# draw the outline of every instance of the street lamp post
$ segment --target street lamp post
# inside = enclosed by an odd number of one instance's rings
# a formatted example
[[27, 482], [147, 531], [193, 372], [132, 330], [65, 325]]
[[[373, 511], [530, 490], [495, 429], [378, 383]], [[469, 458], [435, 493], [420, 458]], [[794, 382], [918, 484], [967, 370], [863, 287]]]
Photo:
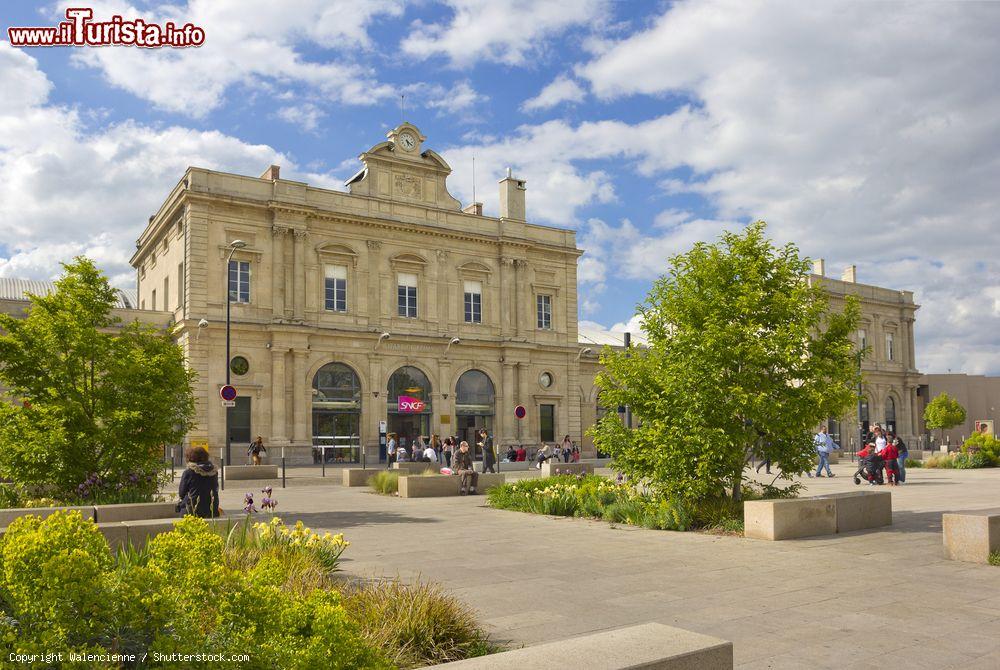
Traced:
[[863, 426], [862, 415], [863, 387], [862, 389], [862, 360], [863, 352], [859, 351], [857, 355], [858, 369], [857, 394], [858, 400], [859, 443], [857, 449], [859, 452], [864, 446], [865, 436], [865, 427]]
[[[225, 266], [226, 270], [226, 358], [225, 362], [226, 380], [226, 386], [230, 385], [231, 377], [231, 371], [230, 367], [231, 355], [230, 351], [231, 343], [230, 331], [231, 327], [231, 313], [232, 291], [230, 287], [230, 266], [234, 252], [247, 246], [246, 242], [239, 240], [234, 240], [229, 245], [231, 249]], [[225, 451], [227, 464], [232, 464], [231, 449], [231, 436], [230, 431], [232, 406], [225, 406]]]

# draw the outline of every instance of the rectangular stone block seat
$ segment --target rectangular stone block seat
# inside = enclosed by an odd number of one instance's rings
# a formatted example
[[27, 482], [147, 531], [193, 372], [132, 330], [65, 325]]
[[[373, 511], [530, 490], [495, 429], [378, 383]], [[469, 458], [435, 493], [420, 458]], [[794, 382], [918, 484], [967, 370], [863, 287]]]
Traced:
[[[380, 470], [374, 469], [346, 468], [342, 470], [342, 484], [346, 487], [360, 487], [367, 486], [368, 479], [375, 475]], [[403, 474], [401, 471], [399, 474]]]
[[34, 515], [42, 518], [46, 518], [58, 511], [79, 511], [84, 518], [94, 519], [94, 506], [78, 506], [74, 507], [54, 507], [20, 508], [0, 509], [0, 527], [7, 527], [13, 520], [22, 516]]
[[393, 469], [400, 471], [400, 475], [411, 474], [419, 474], [428, 470], [432, 470], [438, 473], [443, 465], [437, 463], [417, 462], [408, 461], [401, 463], [397, 462], [393, 464]]
[[279, 479], [278, 465], [262, 465], [258, 466], [248, 465], [231, 466], [227, 465], [225, 468], [225, 479], [229, 481], [275, 479]]
[[[508, 462], [498, 463], [494, 465], [494, 469], [501, 472], [510, 471], [527, 471], [534, 463], [527, 461], [516, 461], [514, 462]], [[480, 460], [473, 464], [474, 471], [481, 472], [483, 471], [483, 464]]]
[[[426, 476], [412, 475], [399, 478], [398, 495], [403, 498], [460, 496], [460, 477], [456, 475], [436, 475]], [[504, 483], [504, 474], [479, 474], [477, 488], [477, 492], [482, 493]]]
[[618, 670], [730, 670], [734, 667], [732, 643], [721, 639], [657, 623], [648, 623], [526, 647], [505, 652], [438, 665], [433, 667], [460, 670], [551, 670], [555, 669]]
[[986, 564], [992, 552], [1000, 551], [1000, 509], [943, 514], [942, 519], [944, 552], [946, 559]]
[[594, 474], [594, 465], [586, 462], [568, 463], [550, 461], [546, 461], [541, 468], [541, 476], [546, 477], [555, 475], [557, 469], [562, 474]]
[[94, 507], [94, 518], [97, 523], [102, 523], [149, 519], [175, 518], [179, 516], [174, 502], [154, 502], [152, 503], [138, 503], [99, 505]]
[[891, 525], [891, 494], [887, 491], [869, 491], [865, 490], [810, 497], [791, 499], [748, 501], [744, 503], [744, 536], [751, 539], [779, 540], [826, 535]]

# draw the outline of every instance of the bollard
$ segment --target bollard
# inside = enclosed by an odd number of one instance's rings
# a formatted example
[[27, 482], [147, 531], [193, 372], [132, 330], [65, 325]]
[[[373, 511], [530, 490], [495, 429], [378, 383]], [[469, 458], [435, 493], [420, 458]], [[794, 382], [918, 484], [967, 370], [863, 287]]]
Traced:
[[322, 477], [326, 478], [325, 477], [325, 466], [326, 462], [325, 457], [325, 449], [321, 449], [321, 467]]
[[225, 489], [225, 460], [224, 456], [220, 458], [220, 489], [224, 491]]
[[286, 488], [286, 473], [285, 458], [286, 457], [282, 456], [282, 488]]

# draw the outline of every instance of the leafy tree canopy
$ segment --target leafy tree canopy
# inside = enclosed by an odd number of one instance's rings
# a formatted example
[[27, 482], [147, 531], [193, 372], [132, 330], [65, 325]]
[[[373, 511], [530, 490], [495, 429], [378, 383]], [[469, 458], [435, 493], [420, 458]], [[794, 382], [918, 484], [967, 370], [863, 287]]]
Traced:
[[857, 300], [849, 298], [842, 313], [830, 312], [824, 291], [806, 280], [810, 264], [792, 244], [777, 248], [766, 238], [766, 224], [757, 221], [740, 233], [725, 233], [716, 244], [698, 243], [689, 252], [672, 258], [668, 273], [656, 281], [639, 311], [649, 346], [628, 352], [605, 349], [601, 355], [605, 370], [597, 378], [603, 406], [629, 406], [639, 426], [629, 431], [616, 413], [608, 413], [592, 431], [599, 450], [612, 454], [617, 468], [668, 493], [692, 499], [724, 495], [727, 489], [738, 499], [745, 465], [754, 449], [778, 463], [786, 479], [810, 466], [813, 455], [812, 429], [830, 416], [839, 416], [856, 401], [857, 353], [851, 338], [860, 316]]
[[136, 322], [123, 324], [113, 314], [117, 294], [93, 262], [80, 256], [64, 266], [65, 273], [56, 283], [56, 290], [48, 296], [30, 295], [30, 305], [25, 319], [0, 314], [0, 382], [15, 403], [0, 402], [0, 475], [19, 485], [66, 498], [94, 495], [106, 490], [150, 490], [163, 457], [163, 445], [180, 441], [191, 425], [194, 409], [192, 390], [193, 373], [186, 367], [181, 350], [166, 333]]
[[955, 427], [964, 423], [966, 419], [966, 410], [957, 400], [945, 393], [941, 393], [931, 400], [924, 409], [924, 418], [926, 425], [929, 429], [940, 429], [945, 430]]

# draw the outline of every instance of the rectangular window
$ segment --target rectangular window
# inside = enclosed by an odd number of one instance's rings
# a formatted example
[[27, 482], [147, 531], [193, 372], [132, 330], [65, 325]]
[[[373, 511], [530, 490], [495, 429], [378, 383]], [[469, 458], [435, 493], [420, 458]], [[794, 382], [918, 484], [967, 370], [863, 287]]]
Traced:
[[157, 300], [156, 291], [154, 288], [151, 292], [151, 308], [154, 312], [157, 308]]
[[246, 261], [239, 261], [231, 260], [229, 263], [229, 276], [228, 280], [230, 301], [241, 303], [250, 303], [250, 262]]
[[178, 265], [177, 290], [177, 304], [179, 309], [183, 309], [185, 300], [184, 264], [183, 262]]
[[347, 267], [340, 265], [327, 265], [325, 268], [325, 281], [324, 285], [325, 297], [325, 309], [330, 311], [343, 312], [347, 312]]
[[537, 328], [548, 330], [552, 328], [552, 308], [550, 295], [538, 295], [536, 299], [537, 309]]
[[169, 311], [169, 277], [164, 277], [163, 284], [163, 294], [164, 310]]
[[543, 442], [553, 442], [555, 439], [555, 425], [554, 421], [555, 413], [555, 405], [542, 404], [539, 408], [540, 424], [540, 440]]
[[894, 352], [894, 337], [892, 333], [886, 333], [886, 356], [887, 360], [891, 361], [895, 361]]
[[416, 274], [399, 273], [397, 281], [398, 291], [398, 312], [399, 316], [410, 318], [417, 318], [418, 313], [417, 306], [417, 278]]
[[477, 281], [464, 281], [464, 320], [468, 323], [482, 323], [482, 283]]
[[858, 337], [859, 349], [864, 350], [867, 346], [867, 337], [865, 329], [858, 329]]

